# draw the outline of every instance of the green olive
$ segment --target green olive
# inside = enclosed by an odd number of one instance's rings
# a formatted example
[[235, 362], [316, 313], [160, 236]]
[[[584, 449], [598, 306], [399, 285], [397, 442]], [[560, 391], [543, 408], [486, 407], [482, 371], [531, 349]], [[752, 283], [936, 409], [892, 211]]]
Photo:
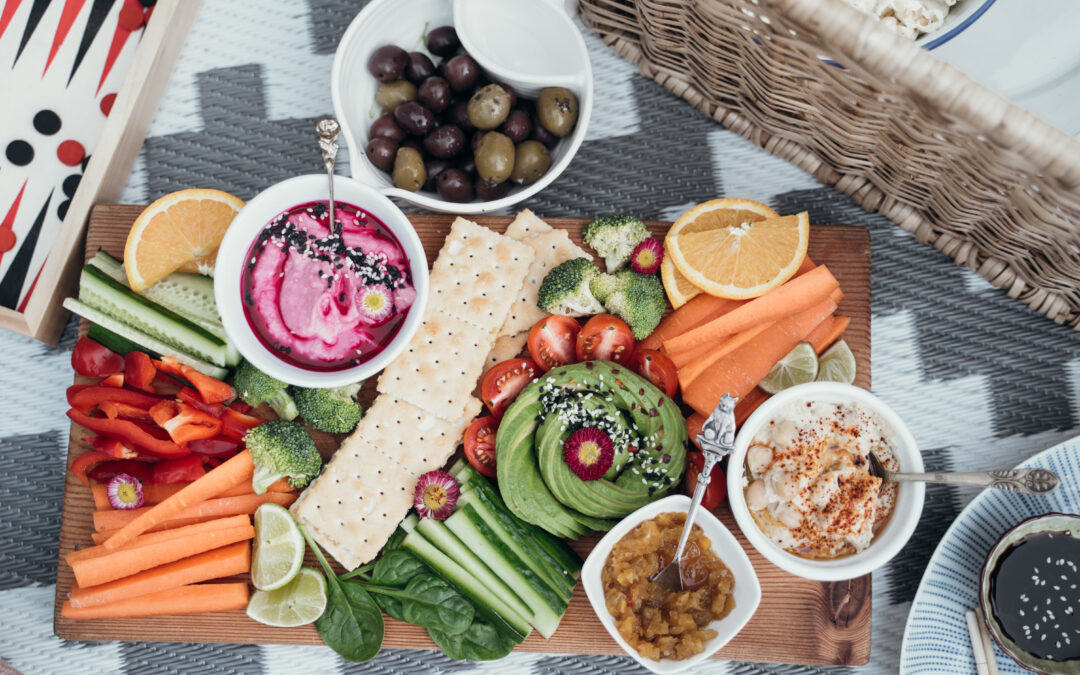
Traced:
[[484, 134], [479, 143], [474, 154], [477, 172], [481, 178], [491, 184], [498, 184], [507, 180], [513, 172], [515, 160], [515, 150], [513, 142], [505, 135], [498, 132], [491, 131]]
[[467, 116], [470, 123], [478, 129], [485, 130], [494, 129], [505, 121], [510, 111], [510, 98], [508, 93], [500, 86], [496, 84], [489, 84], [477, 90], [470, 98], [467, 105]]
[[548, 148], [538, 141], [530, 140], [521, 143], [517, 146], [514, 167], [510, 180], [519, 184], [530, 184], [535, 182], [548, 170], [551, 160]]
[[380, 83], [377, 87], [375, 97], [377, 103], [384, 111], [391, 112], [401, 103], [416, 100], [418, 95], [416, 86], [407, 80], [395, 80], [395, 81]]
[[538, 120], [545, 130], [557, 137], [565, 136], [572, 131], [577, 120], [578, 112], [578, 101], [571, 91], [563, 87], [549, 87], [541, 90], [536, 103], [536, 109]]
[[409, 147], [400, 147], [397, 152], [393, 167], [393, 182], [396, 187], [411, 191], [418, 191], [426, 181], [426, 170], [421, 155], [416, 149]]

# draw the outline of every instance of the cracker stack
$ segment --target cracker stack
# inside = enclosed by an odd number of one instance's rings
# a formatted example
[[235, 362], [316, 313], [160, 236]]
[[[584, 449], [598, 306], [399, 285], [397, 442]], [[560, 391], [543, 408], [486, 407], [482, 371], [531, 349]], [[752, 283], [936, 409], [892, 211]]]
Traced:
[[482, 403], [471, 395], [484, 369], [485, 360], [527, 281], [536, 254], [533, 247], [460, 218], [456, 219], [430, 274], [430, 291], [423, 321], [406, 349], [384, 371], [378, 383], [379, 396], [321, 474], [291, 508], [297, 519], [333, 557], [350, 570], [374, 558], [410, 508], [416, 483], [421, 474], [441, 467], [456, 450], [466, 426], [480, 411]]

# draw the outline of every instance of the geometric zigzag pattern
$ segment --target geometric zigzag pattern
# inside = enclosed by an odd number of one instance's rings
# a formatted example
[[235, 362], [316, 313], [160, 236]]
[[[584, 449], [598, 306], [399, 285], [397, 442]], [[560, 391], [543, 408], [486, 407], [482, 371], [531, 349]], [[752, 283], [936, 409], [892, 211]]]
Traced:
[[[652, 218], [675, 218], [689, 205], [718, 195], [742, 196], [765, 201], [783, 214], [808, 208], [812, 221], [866, 227], [871, 235], [873, 294], [873, 389], [910, 424], [930, 469], [971, 469], [1008, 466], [1080, 432], [1080, 333], [1056, 326], [892, 224], [709, 120], [619, 59], [593, 35], [585, 34], [595, 71], [597, 102], [587, 140], [564, 175], [525, 205], [543, 216], [578, 216], [620, 210]], [[324, 647], [65, 642], [52, 635], [51, 616], [66, 435], [64, 389], [70, 382], [69, 357], [75, 334], [73, 321], [55, 350], [9, 333], [0, 333], [0, 368], [5, 386], [0, 405], [0, 660], [26, 673], [354, 673], [577, 673], [594, 675], [644, 672], [628, 658], [517, 654], [492, 664], [453, 663], [437, 652], [386, 650], [363, 667], [345, 663]], [[320, 170], [311, 135], [314, 120], [331, 112], [328, 78], [334, 50], [344, 28], [364, 3], [341, 0], [261, 0], [257, 3], [205, 0], [125, 192], [124, 201], [143, 204], [167, 191], [190, 186], [219, 187], [246, 199], [276, 180]], [[950, 522], [975, 493], [964, 489], [929, 487], [924, 515], [911, 544], [874, 579], [873, 653], [866, 673], [897, 673], [903, 626], [925, 564]], [[696, 673], [840, 673], [846, 669], [710, 662]]]

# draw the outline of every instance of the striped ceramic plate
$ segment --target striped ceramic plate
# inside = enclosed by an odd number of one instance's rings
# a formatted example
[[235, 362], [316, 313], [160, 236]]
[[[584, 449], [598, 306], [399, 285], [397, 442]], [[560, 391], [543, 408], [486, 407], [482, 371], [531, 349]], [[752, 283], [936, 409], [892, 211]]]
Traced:
[[[941, 540], [926, 569], [908, 618], [901, 653], [901, 672], [905, 674], [976, 673], [965, 617], [966, 610], [977, 606], [978, 576], [988, 551], [1003, 533], [1025, 519], [1048, 512], [1080, 513], [1080, 436], [1036, 455], [1023, 463], [1020, 467], [1042, 467], [1057, 472], [1062, 484], [1054, 493], [1045, 496], [1023, 495], [997, 490], [986, 490], [975, 498], [960, 514]], [[1001, 673], [1028, 673], [997, 648], [996, 655]]]

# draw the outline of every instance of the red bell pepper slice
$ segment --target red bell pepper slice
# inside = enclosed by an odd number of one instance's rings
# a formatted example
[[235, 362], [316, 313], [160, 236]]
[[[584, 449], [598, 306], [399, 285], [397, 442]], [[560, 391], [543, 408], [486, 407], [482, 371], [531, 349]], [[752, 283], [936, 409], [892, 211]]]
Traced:
[[229, 403], [227, 407], [236, 411], [240, 413], [245, 414], [249, 413], [253, 408], [252, 406], [246, 403], [239, 398]]
[[152, 482], [153, 468], [157, 465], [135, 460], [111, 460], [95, 465], [87, 474], [90, 479], [102, 483], [107, 483], [118, 474], [125, 473], [133, 476], [138, 479], [144, 484]]
[[74, 407], [73, 396], [79, 392], [99, 385], [80, 384], [76, 384], [68, 387], [66, 391], [66, 396], [69, 406]]
[[220, 403], [235, 398], [235, 390], [226, 383], [208, 376], [189, 366], [182, 364], [170, 357], [164, 356], [161, 360], [152, 362], [160, 370], [187, 380], [199, 393], [205, 403]]
[[138, 391], [133, 389], [101, 386], [82, 387], [78, 384], [68, 388], [67, 396], [69, 404], [74, 408], [83, 413], [88, 414], [103, 401], [109, 401], [126, 404], [147, 410], [162, 400], [167, 400], [164, 396]]
[[183, 458], [162, 461], [152, 465], [152, 470], [150, 482], [157, 484], [168, 484], [186, 482], [191, 482], [205, 475], [206, 471], [201, 457], [193, 454]]
[[87, 475], [87, 471], [96, 465], [106, 461], [112, 460], [113, 456], [106, 452], [98, 450], [94, 450], [85, 453], [76, 458], [71, 465], [70, 470], [84, 485], [89, 486], [89, 481]]
[[[135, 459], [143, 456], [135, 450], [118, 440], [99, 435], [88, 439], [83, 439], [89, 441], [95, 450], [105, 452], [115, 459]], [[152, 461], [144, 459], [143, 461]]]
[[124, 384], [124, 376], [122, 372], [117, 372], [105, 378], [99, 383], [101, 386], [113, 388], [121, 388]]
[[185, 444], [193, 440], [211, 438], [218, 435], [222, 431], [223, 424], [221, 420], [185, 403], [177, 401], [161, 401], [150, 409], [150, 414], [156, 423], [167, 432], [174, 442], [181, 444]]
[[145, 352], [133, 351], [125, 356], [124, 376], [126, 385], [148, 392], [154, 393], [152, 385], [157, 370], [149, 356]]
[[267, 421], [261, 418], [241, 413], [231, 408], [226, 408], [223, 412], [221, 419], [223, 426], [221, 433], [225, 437], [238, 441], [242, 441], [247, 431]]
[[157, 438], [146, 430], [144, 425], [128, 420], [91, 417], [73, 408], [67, 411], [67, 416], [76, 423], [94, 432], [120, 441], [131, 446], [137, 450], [162, 458], [175, 458], [185, 456], [189, 454], [188, 450], [171, 441]]
[[214, 438], [193, 440], [188, 443], [188, 449], [193, 453], [207, 457], [230, 457], [236, 454], [239, 449], [239, 442], [234, 440], [219, 436]]
[[87, 377], [102, 378], [124, 370], [124, 357], [84, 335], [76, 343], [73, 349], [71, 361], [73, 369], [80, 375]]
[[101, 401], [97, 407], [110, 419], [114, 419], [118, 418], [142, 421], [143, 422], [153, 422], [148, 410], [139, 407], [124, 403], [120, 403], [113, 401]]
[[216, 417], [220, 417], [225, 406], [219, 403], [215, 403], [209, 404], [204, 402], [199, 394], [196, 390], [189, 387], [182, 387], [177, 394], [177, 398], [181, 401], [188, 404], [205, 413], [212, 415]]

